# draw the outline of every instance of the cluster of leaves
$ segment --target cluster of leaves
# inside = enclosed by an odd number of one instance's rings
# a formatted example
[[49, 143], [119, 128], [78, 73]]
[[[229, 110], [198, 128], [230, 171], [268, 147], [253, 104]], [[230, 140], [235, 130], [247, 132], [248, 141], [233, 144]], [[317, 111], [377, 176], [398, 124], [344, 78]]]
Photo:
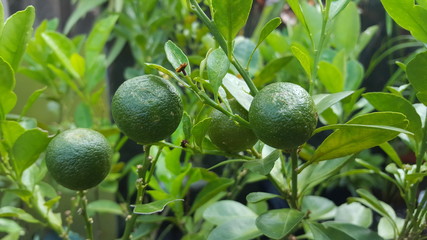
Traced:
[[[279, 16], [285, 4], [283, 0], [265, 6], [251, 36], [240, 34], [249, 18], [252, 7], [252, 0], [160, 1], [110, 1], [89, 34], [70, 38], [66, 35], [77, 21], [89, 11], [108, 1], [79, 1], [62, 34], [58, 31], [56, 20], [43, 21], [31, 37], [35, 9], [30, 7], [9, 17], [5, 23], [0, 22], [0, 118], [0, 167], [2, 190], [1, 222], [9, 239], [17, 239], [26, 233], [20, 222], [47, 225], [63, 238], [70, 238], [76, 207], [87, 199], [82, 194], [66, 208], [72, 210], [66, 214], [54, 213], [61, 203], [61, 194], [73, 194], [48, 179], [42, 155], [51, 137], [46, 130], [54, 131], [74, 127], [94, 128], [106, 135], [114, 146], [115, 154], [112, 172], [96, 191], [112, 194], [118, 201], [98, 199], [82, 205], [87, 221], [96, 214], [115, 214], [127, 219], [123, 238], [164, 238], [173, 227], [181, 231], [182, 239], [253, 239], [263, 235], [277, 240], [292, 235], [306, 239], [400, 239], [417, 237], [424, 231], [427, 196], [418, 195], [422, 181], [427, 173], [425, 158], [427, 131], [425, 124], [427, 97], [426, 47], [427, 29], [421, 23], [427, 21], [427, 7], [424, 1], [383, 0], [382, 4], [392, 19], [412, 34], [400, 45], [379, 50], [366, 70], [358, 60], [362, 51], [378, 31], [379, 26], [372, 26], [361, 32], [360, 15], [356, 2], [348, 0], [306, 1], [288, 0], [287, 4], [295, 15], [284, 27]], [[334, 130], [318, 144], [306, 144], [290, 155], [259, 142], [245, 152], [231, 154], [218, 149], [206, 135], [211, 122], [210, 112], [214, 107], [242, 125], [250, 124], [231, 111], [227, 99], [234, 98], [247, 111], [259, 88], [276, 81], [294, 82], [306, 88], [314, 98], [321, 125], [313, 134]], [[126, 77], [149, 73], [157, 73], [174, 83], [182, 93], [185, 111], [181, 124], [168, 141], [158, 142], [127, 162], [120, 161], [119, 151], [127, 140], [108, 119], [108, 104], [103, 100], [106, 88], [105, 71], [127, 44], [131, 47], [135, 64], [124, 72]], [[375, 184], [363, 189], [350, 185], [353, 194], [346, 203], [339, 205], [321, 195], [324, 189], [346, 179], [363, 178], [370, 176], [394, 186], [405, 204], [406, 214], [401, 216], [385, 201], [372, 194]], [[387, 92], [366, 93], [361, 86], [379, 62], [398, 50], [410, 47], [419, 48], [397, 64], [398, 68], [384, 88]], [[60, 113], [55, 125], [42, 131], [35, 119], [26, 117], [27, 111], [41, 95], [58, 104]], [[31, 95], [20, 115], [10, 114], [16, 103], [15, 74], [17, 70], [46, 86]], [[277, 193], [255, 191], [246, 195], [246, 202], [237, 200], [245, 186], [267, 179], [276, 188]], [[140, 169], [148, 171], [143, 180], [148, 183], [146, 203], [129, 207], [133, 195], [140, 190], [135, 188], [135, 183], [141, 182]], [[396, 148], [402, 145], [416, 155], [416, 164], [410, 165], [403, 162]], [[368, 149], [380, 146], [384, 154], [378, 164]], [[291, 208], [270, 209], [268, 203], [273, 200], [287, 203]], [[120, 179], [128, 182], [127, 196], [123, 196], [118, 189]], [[211, 163], [207, 155], [223, 156], [220, 162]], [[113, 44], [107, 55], [104, 48], [109, 39]], [[16, 200], [24, 202], [29, 211], [19, 208]], [[393, 85], [399, 76], [404, 85]], [[382, 217], [377, 222], [372, 212]]]

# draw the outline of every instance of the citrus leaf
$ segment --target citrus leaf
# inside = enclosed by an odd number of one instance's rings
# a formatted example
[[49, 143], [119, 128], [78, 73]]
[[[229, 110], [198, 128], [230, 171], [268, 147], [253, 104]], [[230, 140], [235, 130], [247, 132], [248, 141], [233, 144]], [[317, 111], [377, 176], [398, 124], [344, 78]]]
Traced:
[[363, 227], [368, 228], [371, 226], [373, 220], [373, 216], [372, 211], [368, 208], [364, 207], [362, 204], [355, 202], [351, 203], [346, 203], [339, 206], [336, 210], [335, 221], [338, 222], [348, 223]]
[[85, 16], [88, 12], [92, 10], [96, 7], [107, 1], [108, 0], [93, 0], [91, 1], [78, 1], [78, 4], [76, 8], [68, 19], [66, 24], [64, 28], [64, 33], [68, 35], [69, 32], [78, 20]]
[[347, 5], [350, 1], [351, 0], [335, 0], [337, 1], [332, 1], [331, 4], [329, 12], [329, 17], [331, 20], [337, 16], [342, 10], [344, 10]]
[[304, 218], [305, 214], [297, 210], [291, 209], [278, 209], [274, 210], [271, 210], [259, 216], [256, 221], [256, 224], [260, 231], [268, 237], [275, 239], [281, 239], [286, 236], [292, 233], [298, 226]]
[[359, 11], [357, 5], [351, 1], [347, 3], [347, 4], [340, 14], [336, 16], [335, 24], [333, 30], [333, 34], [332, 38], [336, 48], [340, 50], [344, 48], [347, 54], [351, 54], [358, 42], [361, 27]]
[[12, 152], [14, 156], [14, 163], [17, 174], [20, 176], [24, 170], [31, 166], [38, 158], [41, 153], [44, 152], [50, 140], [47, 132], [40, 129], [31, 129], [26, 131], [16, 139], [12, 149]]
[[231, 179], [225, 178], [219, 178], [210, 182], [198, 193], [196, 198], [195, 199], [191, 209], [190, 212], [192, 212], [207, 202], [216, 195], [225, 190], [231, 185], [235, 182]]
[[402, 97], [389, 93], [368, 93], [361, 95], [368, 100], [370, 104], [374, 106], [378, 111], [388, 111], [399, 112], [405, 115], [409, 121], [408, 125], [407, 130], [414, 134], [417, 141], [421, 141], [422, 135], [420, 130], [422, 127], [421, 119], [419, 115], [413, 106], [409, 101]]
[[276, 161], [280, 156], [281, 152], [280, 150], [275, 150], [263, 159], [253, 160], [246, 162], [243, 166], [253, 172], [256, 173], [263, 175], [268, 175], [271, 171], [273, 168]]
[[358, 43], [355, 49], [355, 56], [357, 57], [368, 44], [376, 34], [378, 31], [379, 30], [379, 26], [377, 25], [376, 25], [368, 27], [364, 32], [363, 31], [359, 37]]
[[0, 79], [0, 94], [7, 92], [13, 91], [13, 90], [15, 87], [16, 82], [13, 69], [11, 67], [9, 63], [5, 61], [1, 56], [0, 59], [0, 75], [2, 76]]
[[249, 88], [244, 81], [231, 74], [226, 74], [226, 75], [223, 80], [223, 85], [230, 93], [242, 107], [249, 111], [250, 106], [253, 99], [253, 97], [248, 93], [250, 92]]
[[[367, 239], [378, 240], [384, 240], [377, 233], [367, 228], [354, 225], [345, 223], [331, 222], [326, 222], [322, 224], [329, 230], [336, 230], [341, 232], [348, 236], [352, 239], [357, 240], [363, 240]], [[341, 238], [333, 238], [336, 239], [343, 239]]]
[[249, 193], [246, 197], [247, 202], [251, 203], [255, 203], [267, 200], [274, 198], [281, 198], [281, 196], [276, 194], [269, 193], [263, 192], [251, 192], [253, 193]]
[[243, 162], [247, 162], [249, 160], [241, 159], [228, 159], [230, 160], [221, 161], [220, 163], [216, 164], [213, 166], [207, 169], [210, 170], [211, 170], [224, 165], [231, 163], [239, 162], [239, 163]]
[[61, 196], [57, 196], [45, 202], [44, 205], [45, 206], [49, 209], [51, 209], [61, 198]]
[[250, 218], [256, 218], [257, 216], [253, 211], [246, 206], [238, 202], [230, 200], [224, 200], [215, 203], [211, 205], [204, 211], [203, 216], [204, 219], [209, 222], [216, 225], [220, 225], [229, 222], [235, 223], [241, 219]]
[[194, 138], [195, 143], [200, 147], [201, 147], [204, 139], [211, 123], [212, 119], [213, 118], [205, 118], [193, 126], [192, 130], [191, 131]]
[[427, 66], [427, 52], [423, 52], [418, 54], [417, 54], [414, 59], [413, 59], [407, 64], [406, 71], [408, 78], [409, 81], [418, 93], [417, 94], [418, 99], [427, 106], [427, 102], [425, 96], [427, 93], [427, 69], [424, 67]]
[[277, 58], [270, 61], [267, 65], [263, 67], [259, 73], [255, 76], [254, 80], [253, 80], [256, 85], [256, 86], [260, 87], [270, 82], [276, 77], [276, 73], [278, 72], [286, 66], [295, 57], [291, 56], [287, 56], [285, 57]]
[[228, 71], [230, 66], [230, 63], [227, 56], [221, 48], [218, 48], [213, 51], [208, 55], [207, 60], [207, 72], [209, 81], [213, 89], [213, 93], [214, 93], [216, 97], [218, 94], [218, 90], [222, 83], [223, 78], [224, 78]]
[[322, 94], [313, 96], [313, 99], [316, 105], [316, 110], [319, 115], [329, 108], [343, 99], [349, 96], [355, 92], [353, 91], [342, 91], [344, 92], [340, 92], [331, 94]]
[[164, 209], [167, 205], [177, 201], [184, 201], [183, 199], [170, 198], [159, 200], [145, 204], [137, 204], [134, 209], [134, 213], [139, 214], [152, 214], [163, 211]]
[[77, 127], [85, 128], [89, 128], [93, 125], [91, 109], [87, 104], [83, 103], [79, 103], [81, 104], [77, 105], [74, 115], [74, 120]]
[[267, 22], [264, 26], [261, 31], [260, 36], [258, 40], [257, 47], [267, 38], [269, 34], [277, 28], [282, 22], [280, 18], [278, 17], [276, 17]]
[[347, 90], [355, 90], [359, 88], [362, 82], [364, 75], [364, 69], [363, 65], [359, 62], [353, 59], [348, 61], [347, 65], [346, 74], [345, 85], [344, 89]]
[[311, 78], [311, 71], [313, 63], [313, 60], [308, 51], [304, 46], [295, 43], [291, 46], [291, 50], [293, 54], [298, 60], [305, 71], [305, 74], [306, 72], [308, 78]]
[[[316, 150], [311, 160], [312, 161], [318, 161], [336, 158], [356, 153], [365, 149], [371, 148], [394, 138], [399, 134], [399, 131], [389, 129], [349, 127], [337, 130], [327, 137]], [[380, 122], [384, 126], [403, 129], [408, 125], [408, 121], [404, 115], [400, 113], [388, 112], [377, 112], [363, 115], [356, 117], [348, 122], [346, 123], [349, 124], [374, 125]]]
[[92, 216], [96, 213], [106, 213], [118, 215], [122, 215], [124, 213], [123, 210], [120, 205], [113, 201], [107, 200], [98, 200], [90, 202], [87, 206], [87, 209], [90, 216]]
[[20, 114], [20, 118], [24, 117], [25, 116], [27, 112], [31, 107], [34, 103], [47, 88], [48, 87], [45, 87], [34, 91], [30, 96], [27, 101]]
[[346, 129], [359, 128], [378, 129], [394, 131], [400, 133], [404, 133], [409, 135], [413, 135], [414, 134], [404, 129], [393, 127], [380, 125], [376, 125], [356, 124], [351, 124], [347, 123], [345, 124], [333, 124], [325, 126], [318, 128], [314, 131], [314, 134], [324, 131], [328, 130], [339, 129]]
[[232, 240], [251, 240], [256, 238], [262, 235], [255, 224], [256, 217], [250, 217], [248, 218], [240, 219], [237, 221], [231, 223], [229, 222], [220, 225], [211, 231], [207, 239], [210, 240], [225, 240], [223, 239]]
[[[14, 121], [0, 121], [0, 126], [2, 133], [2, 142], [6, 144], [8, 148], [12, 148], [14, 144], [20, 135], [21, 136], [25, 131], [25, 130], [18, 122]], [[1, 146], [0, 144], [0, 148], [1, 150]]]
[[6, 114], [8, 114], [15, 106], [17, 102], [17, 97], [15, 93], [11, 91], [7, 92], [5, 92], [0, 94], [0, 120], [1, 120], [5, 119]]
[[330, 63], [325, 61], [321, 61], [319, 64], [319, 69], [318, 73], [319, 79], [329, 92], [334, 93], [340, 92], [343, 91], [344, 87], [344, 80], [343, 73], [334, 65]]
[[427, 10], [421, 6], [415, 5], [414, 0], [380, 0], [387, 12], [393, 19], [397, 24], [411, 32], [411, 33], [416, 39], [421, 41], [427, 43], [427, 25], [423, 24], [423, 23], [427, 22]]
[[[220, 32], [225, 39], [225, 40], [229, 42], [233, 40], [246, 23], [252, 6], [252, 0], [212, 0], [212, 5], [214, 14], [213, 17], [214, 22]], [[229, 51], [232, 49], [228, 49]]]
[[320, 240], [329, 240], [338, 239], [343, 240], [347, 240], [349, 239], [337, 238], [330, 238], [332, 237], [331, 233], [328, 232], [324, 226], [317, 222], [313, 221], [309, 221], [305, 220], [304, 223], [308, 228], [312, 234], [313, 235], [313, 239]]
[[17, 71], [19, 65], [25, 52], [27, 45], [28, 41], [30, 40], [33, 28], [32, 27], [35, 17], [35, 10], [33, 6], [28, 6], [25, 10], [16, 12], [8, 18], [4, 24], [3, 30], [0, 39], [0, 55], [5, 61], [9, 63], [14, 71]]
[[[108, 16], [96, 22], [88, 36], [84, 46], [86, 61], [87, 66], [95, 64], [101, 64], [97, 61], [97, 58], [102, 52], [108, 39], [110, 36], [116, 22], [119, 16], [120, 15], [116, 15], [110, 14]], [[90, 69], [90, 67], [87, 67], [87, 69]]]
[[321, 220], [332, 219], [335, 215], [337, 208], [335, 204], [330, 200], [326, 198], [318, 196], [305, 196], [302, 202], [301, 211], [304, 212], [310, 211], [309, 218], [309, 219], [314, 220]]
[[4, 13], [4, 7], [2, 1], [0, 1], [0, 37], [1, 35], [3, 30], [4, 24], [4, 18], [5, 20]]
[[403, 164], [398, 154], [395, 150], [388, 142], [385, 142], [379, 145], [379, 146], [390, 158], [392, 160], [400, 167], [403, 167]]
[[169, 40], [165, 44], [164, 49], [165, 47], [166, 56], [169, 62], [170, 62], [174, 69], [180, 68], [181, 64], [188, 64], [185, 68], [186, 73], [189, 75], [191, 74], [191, 67], [189, 63], [189, 61], [187, 57], [184, 53], [176, 44]]
[[180, 79], [176, 73], [169, 70], [162, 66], [157, 64], [147, 63], [145, 65], [150, 68], [155, 69], [173, 78], [178, 81], [178, 82], [184, 86], [188, 87], [188, 84], [184, 82], [184, 81]]
[[186, 112], [183, 113], [182, 122], [182, 126], [184, 134], [186, 140], [189, 140], [191, 137], [191, 131], [193, 127], [192, 119], [191, 119], [190, 115]]
[[33, 216], [26, 212], [22, 209], [9, 206], [5, 206], [5, 207], [0, 208], [0, 218], [9, 217], [17, 218], [24, 221], [31, 223], [39, 223], [39, 221], [33, 217]]

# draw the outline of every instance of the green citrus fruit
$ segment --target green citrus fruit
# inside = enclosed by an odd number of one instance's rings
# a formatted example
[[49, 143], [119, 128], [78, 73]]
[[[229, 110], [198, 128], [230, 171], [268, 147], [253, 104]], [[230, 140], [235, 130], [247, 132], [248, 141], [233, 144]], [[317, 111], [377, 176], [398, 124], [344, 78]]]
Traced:
[[[218, 110], [214, 110], [211, 115], [212, 120], [210, 127], [208, 131], [208, 135], [212, 142], [219, 148], [224, 151], [232, 153], [239, 152], [250, 148], [257, 142], [257, 138], [251, 129], [247, 127], [241, 125], [237, 123], [231, 118], [227, 116]], [[235, 100], [229, 100], [230, 106], [234, 114], [237, 114], [244, 119], [248, 120], [248, 112]]]
[[288, 150], [299, 146], [305, 143], [311, 136], [317, 124], [317, 115], [313, 100], [307, 91], [298, 85], [292, 83], [278, 82], [264, 87], [254, 98], [249, 111], [249, 119], [253, 130], [257, 137], [266, 144], [276, 148]]
[[79, 128], [62, 132], [53, 138], [49, 144], [46, 151], [46, 165], [52, 177], [60, 184], [67, 188], [74, 190], [85, 190], [93, 187], [99, 184], [109, 173], [111, 164], [112, 150], [108, 142], [102, 134], [90, 129]]
[[181, 120], [183, 112], [183, 108], [181, 100], [174, 86], [164, 79], [153, 75], [145, 75], [127, 80], [120, 86], [114, 95], [112, 101], [112, 115], [115, 122], [122, 132], [131, 139], [141, 144], [150, 144], [165, 139], [175, 131]]

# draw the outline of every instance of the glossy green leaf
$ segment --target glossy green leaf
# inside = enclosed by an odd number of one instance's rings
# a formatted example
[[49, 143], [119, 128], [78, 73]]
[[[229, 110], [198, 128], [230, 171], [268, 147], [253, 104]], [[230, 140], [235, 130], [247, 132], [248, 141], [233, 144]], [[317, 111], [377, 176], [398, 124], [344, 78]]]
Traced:
[[54, 74], [68, 85], [81, 99], [85, 99], [85, 97], [83, 93], [80, 90], [79, 86], [78, 86], [76, 81], [71, 78], [66, 72], [61, 69], [56, 67], [53, 65], [49, 64], [48, 67]]
[[359, 56], [361, 52], [362, 52], [372, 39], [378, 31], [379, 30], [379, 26], [378, 25], [374, 25], [369, 27], [364, 31], [360, 34], [357, 46], [356, 45], [355, 51], [354, 53], [355, 57]]
[[[385, 239], [396, 239], [397, 237], [395, 232], [393, 228], [393, 224], [390, 221], [390, 220], [384, 217], [383, 217], [379, 220], [378, 224], [377, 229], [378, 234]], [[401, 218], [396, 218], [395, 221], [398, 228], [399, 229], [401, 230], [403, 227], [405, 220]]]
[[326, 198], [318, 196], [304, 196], [304, 197], [302, 202], [301, 211], [304, 212], [310, 211], [309, 215], [309, 219], [314, 220], [321, 220], [332, 219], [335, 215], [337, 208], [335, 204], [330, 200]]
[[139, 214], [152, 214], [160, 212], [162, 212], [166, 206], [174, 202], [179, 201], [184, 201], [183, 199], [169, 198], [165, 199], [155, 201], [145, 204], [137, 204], [134, 209], [134, 213]]
[[229, 222], [233, 222], [234, 223], [241, 219], [248, 218], [254, 218], [254, 221], [257, 216], [253, 211], [246, 206], [238, 202], [230, 200], [224, 200], [215, 203], [211, 205], [205, 210], [203, 214], [203, 218], [207, 221], [213, 224], [218, 225]]
[[79, 1], [75, 10], [73, 10], [71, 15], [68, 19], [66, 24], [64, 28], [64, 34], [68, 34], [77, 21], [83, 17], [90, 11], [107, 1], [108, 0], [93, 0], [91, 1]]
[[351, 124], [348, 123], [344, 124], [333, 124], [321, 127], [316, 129], [312, 134], [316, 134], [320, 132], [328, 130], [341, 129], [352, 129], [359, 128], [364, 129], [362, 128], [371, 129], [386, 130], [400, 133], [404, 133], [409, 135], [413, 135], [414, 134], [402, 128], [390, 127], [392, 126], [377, 125], [357, 124]]
[[287, 2], [293, 11], [297, 18], [301, 23], [304, 27], [305, 25], [306, 29], [308, 29], [305, 17], [303, 12], [301, 8], [301, 4], [300, 4], [299, 0], [288, 0]]
[[[384, 239], [380, 237], [377, 233], [367, 228], [354, 225], [346, 223], [330, 222], [326, 222], [322, 224], [331, 229], [337, 230], [345, 234], [355, 240], [367, 240], [365, 239], [374, 240], [384, 240]], [[336, 239], [343, 239], [341, 238], [333, 238]]]
[[319, 79], [325, 87], [329, 92], [334, 93], [340, 92], [344, 90], [344, 78], [342, 72], [334, 65], [330, 63], [325, 61], [321, 61], [319, 64], [319, 68], [318, 73]]
[[356, 202], [348, 204], [346, 203], [339, 206], [336, 211], [335, 220], [337, 222], [341, 222], [348, 223], [359, 226], [363, 227], [368, 228], [370, 227], [373, 221], [373, 215], [371, 210]]
[[257, 47], [267, 38], [269, 34], [277, 28], [282, 22], [280, 18], [278, 17], [276, 17], [267, 22], [262, 29], [257, 43]]
[[182, 124], [183, 130], [185, 137], [186, 140], [189, 140], [191, 137], [191, 131], [193, 127], [192, 119], [191, 119], [190, 115], [186, 112], [184, 112], [182, 119]]
[[44, 205], [45, 206], [49, 209], [52, 209], [53, 206], [60, 201], [61, 197], [62, 196], [57, 196], [45, 202]]
[[261, 235], [262, 235], [255, 224], [256, 217], [251, 217], [247, 218], [244, 218], [237, 221], [231, 222], [227, 222], [220, 225], [211, 231], [207, 239], [210, 240], [225, 240], [223, 239], [232, 240], [250, 240], [255, 239]]
[[388, 111], [399, 112], [405, 115], [409, 121], [408, 125], [407, 130], [414, 133], [416, 141], [421, 141], [422, 135], [421, 131], [422, 125], [420, 116], [410, 102], [404, 98], [390, 93], [367, 93], [362, 95], [364, 98], [368, 100], [370, 104], [374, 106], [378, 111]]
[[80, 78], [81, 78], [85, 75], [86, 69], [85, 64], [86, 62], [84, 58], [77, 53], [73, 53], [70, 57], [70, 62], [75, 71], [79, 74]]
[[337, 49], [345, 49], [347, 53], [351, 53], [357, 44], [358, 42], [361, 26], [359, 12], [357, 5], [354, 2], [350, 1], [340, 14], [336, 17], [335, 24], [333, 29], [332, 40], [334, 44]]
[[223, 85], [242, 107], [249, 111], [250, 106], [253, 99], [254, 98], [250, 95], [250, 91], [249, 88], [244, 81], [231, 74], [226, 74], [226, 75], [223, 80]]
[[6, 115], [7, 114], [14, 108], [17, 102], [17, 97], [15, 93], [11, 91], [9, 92], [5, 92], [1, 94], [0, 95], [0, 119], [4, 119]]
[[316, 105], [316, 110], [319, 115], [329, 108], [343, 99], [349, 96], [355, 92], [353, 91], [342, 91], [344, 92], [340, 92], [332, 94], [325, 94], [317, 95], [313, 96], [313, 99]]
[[274, 198], [281, 198], [281, 196], [276, 194], [269, 193], [263, 192], [250, 192], [246, 197], [247, 202], [251, 203], [255, 203], [267, 200]]
[[21, 118], [24, 117], [33, 104], [38, 100], [40, 96], [47, 88], [48, 87], [45, 87], [34, 91], [29, 97], [22, 110], [20, 116]]
[[55, 32], [46, 32], [42, 33], [42, 37], [46, 43], [52, 50], [54, 54], [62, 65], [71, 75], [74, 79], [79, 79], [79, 75], [77, 71], [73, 69], [70, 59], [72, 54], [75, 53], [76, 49], [72, 41], [65, 36], [59, 33]]
[[263, 234], [270, 238], [277, 239], [281, 239], [292, 233], [298, 226], [304, 218], [305, 214], [297, 210], [291, 209], [277, 209], [275, 210], [271, 210], [259, 216], [256, 221], [256, 225]]
[[[25, 131], [25, 130], [18, 122], [14, 121], [0, 121], [0, 126], [2, 134], [2, 139], [7, 146], [7, 147], [12, 148], [19, 136], [21, 136]], [[0, 148], [1, 150], [1, 146], [0, 144]]]
[[355, 60], [349, 60], [347, 63], [347, 70], [344, 89], [347, 90], [356, 90], [361, 86], [364, 75], [364, 69], [363, 65], [359, 62]]
[[347, 5], [350, 1], [351, 0], [334, 0], [336, 1], [332, 1], [331, 4], [329, 12], [329, 18], [332, 19], [336, 17], [341, 11], [345, 9]]
[[222, 35], [226, 41], [232, 41], [243, 27], [246, 23], [252, 6], [252, 0], [212, 0], [213, 14], [214, 12], [213, 19], [215, 24]]
[[195, 143], [200, 147], [201, 147], [204, 139], [211, 123], [212, 118], [205, 118], [193, 126], [192, 131], [191, 131], [194, 138]]
[[74, 120], [77, 127], [82, 128], [90, 128], [92, 125], [93, 124], [91, 108], [86, 104], [84, 103], [79, 103], [76, 108], [75, 112], [74, 113]]
[[[251, 75], [255, 75], [256, 72], [261, 68], [262, 60], [260, 54], [260, 52], [256, 49], [256, 45], [251, 39], [240, 36], [239, 36], [235, 39], [234, 44], [234, 58], [239, 62], [246, 65], [248, 70]], [[232, 66], [232, 70], [234, 70], [235, 74], [239, 74], [237, 70], [236, 70], [234, 66]]]
[[197, 195], [192, 206], [191, 211], [192, 212], [207, 202], [212, 198], [221, 192], [225, 190], [235, 182], [231, 179], [223, 178], [219, 178], [217, 179], [212, 181], [207, 184]]
[[157, 64], [147, 63], [145, 65], [150, 68], [158, 70], [158, 71], [163, 73], [178, 81], [178, 82], [184, 86], [188, 86], [188, 84], [184, 82], [184, 81], [180, 79], [176, 73], [169, 70], [162, 66]]
[[427, 43], [427, 25], [423, 23], [427, 22], [427, 9], [424, 8], [415, 4], [413, 0], [380, 0], [387, 12], [393, 19], [397, 24], [411, 32], [411, 33], [416, 39], [421, 41]]
[[291, 48], [291, 50], [293, 54], [298, 60], [305, 71], [305, 74], [306, 72], [308, 78], [311, 78], [311, 72], [313, 64], [313, 59], [307, 49], [303, 46], [299, 44], [294, 43]]
[[31, 129], [26, 131], [16, 139], [12, 149], [12, 152], [14, 156], [14, 164], [16, 172], [21, 175], [23, 171], [32, 165], [38, 158], [41, 153], [44, 152], [50, 140], [48, 136], [48, 132], [44, 131], [40, 129]]
[[91, 31], [85, 43], [84, 49], [85, 51], [86, 62], [89, 66], [92, 64], [98, 64], [100, 63], [94, 62], [97, 58], [98, 55], [102, 54], [104, 47], [119, 16], [110, 14], [108, 16], [96, 22]]
[[427, 106], [427, 92], [418, 92], [416, 95], [418, 100], [422, 103]]
[[14, 71], [17, 71], [19, 65], [25, 52], [27, 45], [28, 41], [30, 40], [33, 28], [32, 27], [34, 22], [35, 16], [35, 10], [33, 6], [28, 6], [25, 10], [16, 12], [8, 18], [4, 24], [3, 30], [0, 39], [0, 55], [5, 61], [9, 63]]
[[416, 91], [419, 92], [426, 93], [427, 91], [427, 68], [424, 66], [427, 66], [427, 52], [423, 52], [418, 54], [417, 54], [414, 59], [413, 59], [407, 64], [406, 71], [409, 81]]
[[391, 143], [386, 142], [379, 145], [379, 146], [390, 158], [393, 161], [400, 167], [403, 167], [403, 164], [398, 154], [394, 148], [389, 144]]
[[276, 76], [276, 73], [283, 69], [294, 57], [292, 56], [285, 56], [287, 57], [276, 58], [271, 61], [264, 67], [261, 70], [255, 77], [253, 81], [256, 85], [256, 86], [260, 87], [272, 81], [273, 81]]
[[12, 240], [18, 239], [19, 239], [20, 235], [21, 232], [25, 230], [14, 220], [7, 219], [3, 218], [0, 218], [0, 232], [5, 233], [15, 233], [10, 235], [14, 235], [16, 237], [13, 239], [12, 237]]
[[0, 209], [0, 218], [11, 217], [16, 218], [22, 220], [26, 222], [33, 223], [41, 223], [31, 215], [25, 211], [23, 209], [10, 206], [6, 206], [1, 208]]
[[[338, 129], [326, 138], [316, 150], [311, 160], [312, 161], [318, 161], [336, 158], [356, 153], [362, 150], [377, 146], [382, 143], [390, 140], [396, 137], [400, 132], [383, 129], [369, 128], [345, 128], [343, 129]], [[403, 129], [407, 127], [408, 122], [405, 116], [401, 113], [387, 112], [377, 112], [363, 115], [356, 117], [348, 122], [346, 124], [351, 124], [374, 125], [380, 123], [384, 126], [386, 126]]]
[[0, 79], [0, 94], [12, 91], [14, 90], [16, 82], [15, 79], [14, 72], [9, 63], [5, 61], [1, 56], [0, 59], [0, 75], [2, 76]]
[[221, 48], [218, 48], [213, 51], [208, 55], [207, 62], [206, 66], [207, 68], [208, 79], [213, 89], [215, 95], [217, 96], [218, 94], [218, 90], [222, 83], [223, 78], [224, 78], [228, 71], [230, 67], [230, 63], [227, 56]]
[[339, 236], [337, 239], [337, 236], [332, 236], [332, 234], [328, 231], [326, 229], [323, 225], [317, 222], [311, 221], [304, 221], [305, 224], [308, 228], [313, 236], [313, 239], [320, 240], [331, 240], [336, 239], [345, 240], [349, 240], [345, 238], [342, 238], [342, 236]]
[[253, 172], [259, 174], [264, 175], [268, 175], [271, 171], [272, 170], [277, 159], [279, 159], [281, 152], [280, 150], [276, 150], [272, 152], [269, 155], [262, 159], [253, 160], [246, 162], [243, 166]]
[[109, 200], [98, 200], [90, 202], [87, 206], [87, 210], [89, 214], [89, 215], [93, 216], [96, 213], [106, 213], [118, 215], [122, 215], [124, 213], [122, 208], [120, 205], [113, 201]]
[[180, 68], [181, 64], [188, 64], [185, 68], [186, 73], [189, 75], [191, 74], [191, 67], [188, 58], [180, 48], [173, 42], [169, 40], [165, 44], [164, 49], [165, 47], [166, 56], [169, 62], [170, 62], [174, 69]]

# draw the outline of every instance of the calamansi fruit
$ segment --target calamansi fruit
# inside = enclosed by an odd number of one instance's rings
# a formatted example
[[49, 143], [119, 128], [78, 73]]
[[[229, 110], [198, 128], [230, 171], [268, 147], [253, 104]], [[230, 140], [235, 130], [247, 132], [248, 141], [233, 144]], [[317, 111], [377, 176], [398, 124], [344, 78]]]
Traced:
[[67, 130], [54, 137], [49, 144], [46, 151], [46, 165], [52, 177], [60, 184], [67, 188], [74, 190], [85, 190], [93, 187], [99, 184], [109, 173], [111, 164], [112, 150], [108, 142], [104, 136], [96, 131], [90, 129], [80, 128]]
[[144, 75], [127, 80], [118, 88], [112, 99], [112, 115], [115, 122], [121, 131], [131, 139], [141, 144], [149, 144], [157, 142], [166, 138], [174, 132], [178, 126], [181, 120], [183, 112], [182, 102], [174, 86], [166, 80], [160, 77], [152, 75]]
[[[257, 138], [251, 129], [240, 124], [236, 122], [231, 118], [218, 110], [214, 110], [211, 115], [212, 121], [210, 127], [208, 131], [208, 135], [211, 140], [217, 147], [226, 152], [234, 153], [242, 151], [252, 147], [257, 141]], [[229, 101], [231, 109], [234, 114], [238, 114], [239, 116], [246, 120], [248, 119], [248, 112], [234, 99]]]
[[314, 103], [308, 92], [300, 86], [292, 83], [278, 82], [266, 86], [255, 96], [251, 104], [249, 112], [249, 120], [253, 130], [257, 137], [266, 144], [279, 149], [288, 150], [295, 148], [305, 143], [311, 136], [317, 124], [317, 115]]

